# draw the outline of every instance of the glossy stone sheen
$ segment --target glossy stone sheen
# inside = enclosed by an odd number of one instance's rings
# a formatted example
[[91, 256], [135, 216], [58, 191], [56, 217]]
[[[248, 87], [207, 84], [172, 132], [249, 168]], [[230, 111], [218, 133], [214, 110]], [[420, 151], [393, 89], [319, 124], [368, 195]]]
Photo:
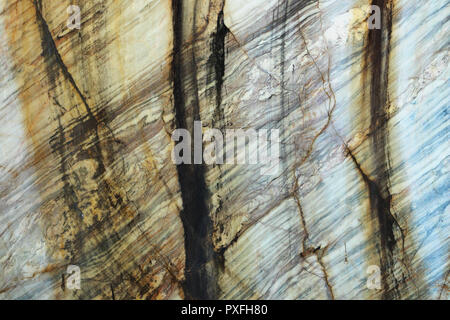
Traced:
[[[450, 1], [390, 0], [166, 0], [100, 1], [0, 0], [0, 299], [448, 299], [449, 247], [449, 45]], [[262, 164], [175, 165], [171, 157], [175, 143], [171, 138], [174, 129], [194, 130], [194, 121], [201, 121], [205, 129], [280, 129], [280, 174], [261, 175]], [[73, 3], [81, 8], [81, 29], [67, 28], [67, 7]], [[371, 4], [381, 8], [381, 29], [368, 29]], [[71, 288], [67, 268], [72, 265], [80, 267], [80, 289]], [[380, 270], [379, 289], [368, 287], [373, 267]]]

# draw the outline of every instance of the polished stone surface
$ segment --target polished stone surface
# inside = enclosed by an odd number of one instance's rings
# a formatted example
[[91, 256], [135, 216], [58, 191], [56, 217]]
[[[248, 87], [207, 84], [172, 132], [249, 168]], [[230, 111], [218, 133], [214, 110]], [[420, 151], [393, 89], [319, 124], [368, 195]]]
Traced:
[[[97, 1], [0, 0], [0, 298], [5, 299], [402, 299], [448, 299], [449, 247], [449, 63], [449, 0], [387, 0], [171, 0]], [[261, 165], [176, 165], [171, 161], [172, 133], [177, 127], [192, 131], [194, 120], [201, 120], [205, 128], [280, 129], [280, 174], [273, 176], [261, 174]], [[81, 29], [69, 30], [67, 7], [73, 3], [81, 7]], [[381, 7], [381, 29], [367, 30], [371, 4]], [[74, 290], [67, 285], [69, 264], [80, 267], [80, 289]], [[370, 266], [380, 267], [380, 289], [367, 288]]]

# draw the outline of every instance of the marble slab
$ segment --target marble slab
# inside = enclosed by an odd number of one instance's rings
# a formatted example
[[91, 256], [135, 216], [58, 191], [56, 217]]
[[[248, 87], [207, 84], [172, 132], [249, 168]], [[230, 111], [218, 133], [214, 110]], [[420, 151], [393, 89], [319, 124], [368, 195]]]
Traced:
[[[449, 249], [449, 172], [450, 164], [449, 123], [449, 28], [450, 2], [446, 0], [180, 0], [82, 0], [0, 0], [0, 299], [448, 299]], [[264, 164], [196, 163], [175, 164], [173, 132], [182, 129], [192, 135], [199, 120], [203, 129], [279, 131], [279, 167], [275, 174], [264, 174]], [[245, 152], [246, 144], [237, 146], [236, 153]]]

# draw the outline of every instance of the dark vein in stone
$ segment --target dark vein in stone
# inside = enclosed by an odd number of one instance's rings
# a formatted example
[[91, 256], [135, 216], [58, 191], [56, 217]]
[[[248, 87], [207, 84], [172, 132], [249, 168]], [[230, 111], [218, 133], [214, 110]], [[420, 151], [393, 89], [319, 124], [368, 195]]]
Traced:
[[[208, 193], [205, 180], [204, 165], [180, 164], [177, 169], [183, 204], [183, 209], [180, 213], [185, 235], [185, 279], [183, 283], [185, 298], [190, 299], [217, 299], [219, 292], [217, 281], [217, 272], [220, 258], [214, 250], [211, 238], [212, 228], [212, 222], [210, 217], [207, 203]], [[198, 91], [190, 88], [187, 79], [198, 76], [185, 70], [196, 70], [194, 53], [184, 52], [183, 23], [183, 2], [172, 0], [174, 40], [173, 49], [172, 73], [175, 116], [175, 123], [177, 128], [183, 128], [192, 131], [194, 119], [199, 119]], [[186, 102], [191, 94], [198, 98], [193, 100], [196, 105], [187, 107]], [[190, 51], [195, 49], [195, 39], [194, 44]], [[190, 89], [196, 91], [189, 93]]]
[[[381, 246], [380, 259], [384, 290], [383, 297], [388, 299], [398, 297], [398, 284], [394, 274], [394, 250], [397, 245], [393, 227], [396, 221], [391, 211], [391, 201], [392, 197], [389, 190], [389, 174], [390, 169], [388, 149], [388, 138], [389, 134], [387, 126], [388, 116], [387, 109], [389, 105], [389, 67], [392, 29], [392, 0], [372, 0], [372, 4], [381, 8], [381, 30], [368, 30], [368, 36], [364, 56], [366, 67], [370, 67], [370, 120], [371, 129], [374, 133], [372, 137], [372, 147], [375, 157], [376, 173], [373, 181], [363, 174], [361, 168], [357, 166], [368, 188], [371, 210], [376, 216], [378, 220]], [[353, 155], [352, 160], [356, 163], [356, 159]], [[366, 68], [363, 75], [367, 73]]]

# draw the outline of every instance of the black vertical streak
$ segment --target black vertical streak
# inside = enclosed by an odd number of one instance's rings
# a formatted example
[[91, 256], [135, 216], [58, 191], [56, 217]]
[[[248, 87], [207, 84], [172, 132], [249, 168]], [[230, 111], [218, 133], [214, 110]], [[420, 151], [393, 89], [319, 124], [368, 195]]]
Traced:
[[[392, 197], [389, 190], [390, 178], [390, 168], [388, 150], [388, 138], [389, 134], [387, 125], [388, 117], [389, 97], [388, 93], [389, 87], [388, 77], [392, 27], [392, 0], [372, 0], [372, 4], [381, 8], [381, 30], [374, 29], [368, 31], [368, 40], [365, 51], [366, 68], [370, 66], [370, 114], [372, 138], [372, 148], [376, 166], [374, 179], [370, 180], [365, 174], [363, 176], [369, 191], [369, 195], [371, 210], [377, 217], [379, 227], [380, 247], [380, 261], [384, 288], [383, 298], [390, 299], [398, 297], [398, 282], [394, 274], [394, 251], [398, 245], [394, 232], [394, 226], [398, 226], [400, 233], [403, 233], [391, 211], [391, 201]], [[362, 172], [360, 166], [358, 171]]]
[[63, 272], [61, 275], [61, 290], [64, 291], [65, 291], [65, 275]]
[[[192, 105], [193, 109], [193, 114], [192, 114], [194, 121], [200, 121], [200, 103], [198, 82], [197, 77], [198, 73], [197, 66], [197, 61], [195, 52], [195, 48], [197, 35], [196, 31], [197, 11], [198, 0], [195, 0], [194, 5], [192, 24], [192, 28], [193, 40], [192, 45], [189, 51], [191, 56], [192, 62], [184, 65], [190, 74], [192, 78], [191, 77], [193, 88], [193, 93], [195, 100], [194, 104]], [[181, 43], [183, 44], [183, 39]]]
[[210, 64], [214, 67], [215, 75], [216, 104], [215, 112], [213, 121], [219, 122], [220, 128], [223, 131], [225, 126], [225, 121], [223, 111], [221, 107], [222, 101], [222, 95], [223, 79], [225, 72], [225, 38], [229, 31], [229, 30], [224, 23], [223, 16], [223, 8], [219, 13], [217, 23], [216, 31], [213, 35], [213, 39], [211, 47], [212, 52], [209, 60]]
[[[215, 107], [212, 119], [212, 126], [220, 129], [224, 133], [226, 129], [226, 121], [224, 111], [222, 105], [222, 92], [225, 73], [225, 59], [226, 53], [225, 40], [227, 35], [230, 31], [224, 23], [223, 8], [224, 2], [217, 18], [216, 30], [212, 35], [211, 54], [208, 60], [208, 64], [210, 69], [208, 76], [213, 75], [214, 79], [207, 77], [207, 84], [214, 80], [215, 96]], [[216, 181], [215, 192], [220, 194], [221, 190], [223, 187], [223, 173], [220, 165], [217, 165], [219, 170], [219, 175]], [[225, 259], [223, 250], [217, 250], [219, 256], [221, 269], [225, 269]], [[217, 217], [223, 208], [222, 205], [222, 201], [220, 198], [219, 204], [214, 213], [214, 217]], [[220, 224], [215, 228], [219, 230], [224, 227]], [[222, 148], [226, 149], [226, 140]]]
[[112, 300], [116, 300], [115, 297], [114, 289], [113, 284], [110, 284], [111, 294], [111, 296]]
[[[212, 231], [212, 222], [210, 218], [207, 203], [208, 196], [203, 165], [182, 164], [177, 166], [177, 169], [183, 204], [183, 209], [180, 214], [184, 229], [185, 239], [185, 279], [183, 283], [185, 298], [190, 299], [216, 299], [218, 295], [217, 272], [219, 259], [213, 248], [211, 237]], [[185, 80], [198, 75], [187, 72], [187, 70], [196, 70], [195, 61], [191, 61], [194, 57], [189, 54], [184, 55], [183, 48], [184, 43], [183, 32], [183, 1], [172, 0], [173, 18], [173, 50], [172, 73], [175, 116], [175, 123], [177, 128], [185, 128], [192, 132], [194, 119], [199, 119], [199, 111], [198, 98], [193, 100], [196, 105], [187, 107], [189, 84]], [[198, 92], [192, 92], [193, 96], [198, 96]]]

